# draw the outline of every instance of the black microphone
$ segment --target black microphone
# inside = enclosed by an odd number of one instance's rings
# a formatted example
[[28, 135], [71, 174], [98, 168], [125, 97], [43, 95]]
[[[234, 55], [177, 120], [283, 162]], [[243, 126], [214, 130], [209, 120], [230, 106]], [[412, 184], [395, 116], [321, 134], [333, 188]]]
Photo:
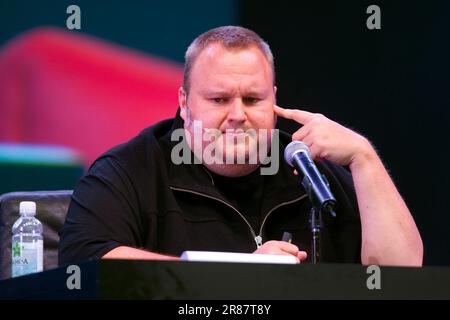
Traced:
[[336, 200], [330, 190], [325, 177], [321, 175], [313, 161], [311, 160], [310, 151], [307, 145], [299, 141], [292, 141], [285, 149], [284, 156], [285, 160], [288, 164], [296, 169], [299, 174], [303, 173], [304, 177], [302, 181], [302, 184], [307, 192], [311, 201], [315, 207], [321, 210], [321, 212], [330, 213], [334, 218], [335, 214], [333, 210], [336, 204]]

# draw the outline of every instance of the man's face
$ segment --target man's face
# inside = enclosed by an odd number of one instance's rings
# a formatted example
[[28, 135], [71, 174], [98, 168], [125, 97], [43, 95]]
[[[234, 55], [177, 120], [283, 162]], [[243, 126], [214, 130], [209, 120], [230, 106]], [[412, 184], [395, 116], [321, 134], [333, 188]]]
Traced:
[[[190, 76], [190, 90], [187, 98], [184, 90], [180, 88], [179, 99], [181, 110], [181, 116], [185, 121], [185, 129], [193, 136], [193, 121], [201, 121], [204, 133], [216, 128], [222, 134], [214, 140], [216, 148], [221, 149], [224, 158], [231, 153], [237, 154], [242, 151], [248, 156], [250, 152], [257, 150], [258, 143], [270, 143], [270, 130], [274, 128], [275, 122], [273, 107], [275, 103], [275, 88], [273, 84], [273, 76], [271, 68], [263, 53], [255, 46], [244, 49], [226, 49], [219, 43], [213, 43], [204, 49], [197, 58], [192, 68]], [[204, 164], [212, 171], [225, 176], [241, 176], [249, 173], [257, 168], [258, 164]], [[267, 134], [261, 139], [259, 133], [260, 129], [266, 129]], [[256, 135], [241, 133], [250, 129], [256, 130]], [[211, 142], [202, 141], [202, 151]], [[186, 121], [188, 116], [190, 121]], [[231, 139], [232, 143], [227, 143]], [[195, 155], [200, 158], [200, 154]]]

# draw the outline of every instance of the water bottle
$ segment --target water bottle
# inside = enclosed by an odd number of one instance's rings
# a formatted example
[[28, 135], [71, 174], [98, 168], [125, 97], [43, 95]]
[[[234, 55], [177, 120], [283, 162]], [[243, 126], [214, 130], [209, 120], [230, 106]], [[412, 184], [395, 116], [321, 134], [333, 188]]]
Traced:
[[12, 277], [15, 277], [32, 273], [43, 271], [43, 228], [41, 222], [35, 218], [36, 212], [36, 203], [31, 201], [22, 201], [19, 206], [20, 215], [19, 219], [15, 222], [12, 228]]

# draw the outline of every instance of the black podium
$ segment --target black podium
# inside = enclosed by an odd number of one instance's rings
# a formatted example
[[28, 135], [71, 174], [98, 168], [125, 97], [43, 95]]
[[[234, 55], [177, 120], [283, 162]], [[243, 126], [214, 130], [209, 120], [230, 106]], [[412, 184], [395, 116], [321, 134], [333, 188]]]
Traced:
[[393, 267], [380, 267], [379, 272], [379, 281], [380, 289], [375, 288], [369, 289], [370, 278], [374, 273], [368, 271], [367, 267], [359, 265], [331, 264], [322, 264], [314, 265], [308, 264], [292, 265], [233, 263], [182, 262], [167, 261], [106, 260], [88, 262], [79, 264], [79, 289], [70, 287], [75, 274], [69, 266], [21, 277], [0, 281], [0, 299], [133, 299], [238, 300], [242, 299], [249, 300], [262, 299], [266, 300], [319, 299], [450, 299], [450, 268], [442, 267], [407, 268]]

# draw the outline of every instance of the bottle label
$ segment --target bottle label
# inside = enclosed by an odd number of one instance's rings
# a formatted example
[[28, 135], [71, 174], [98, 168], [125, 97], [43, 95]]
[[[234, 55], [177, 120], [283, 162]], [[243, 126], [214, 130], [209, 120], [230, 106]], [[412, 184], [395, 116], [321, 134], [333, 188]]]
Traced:
[[36, 240], [32, 242], [24, 242], [16, 241], [12, 243], [12, 277], [15, 277], [32, 273], [39, 272], [43, 270], [43, 240]]

